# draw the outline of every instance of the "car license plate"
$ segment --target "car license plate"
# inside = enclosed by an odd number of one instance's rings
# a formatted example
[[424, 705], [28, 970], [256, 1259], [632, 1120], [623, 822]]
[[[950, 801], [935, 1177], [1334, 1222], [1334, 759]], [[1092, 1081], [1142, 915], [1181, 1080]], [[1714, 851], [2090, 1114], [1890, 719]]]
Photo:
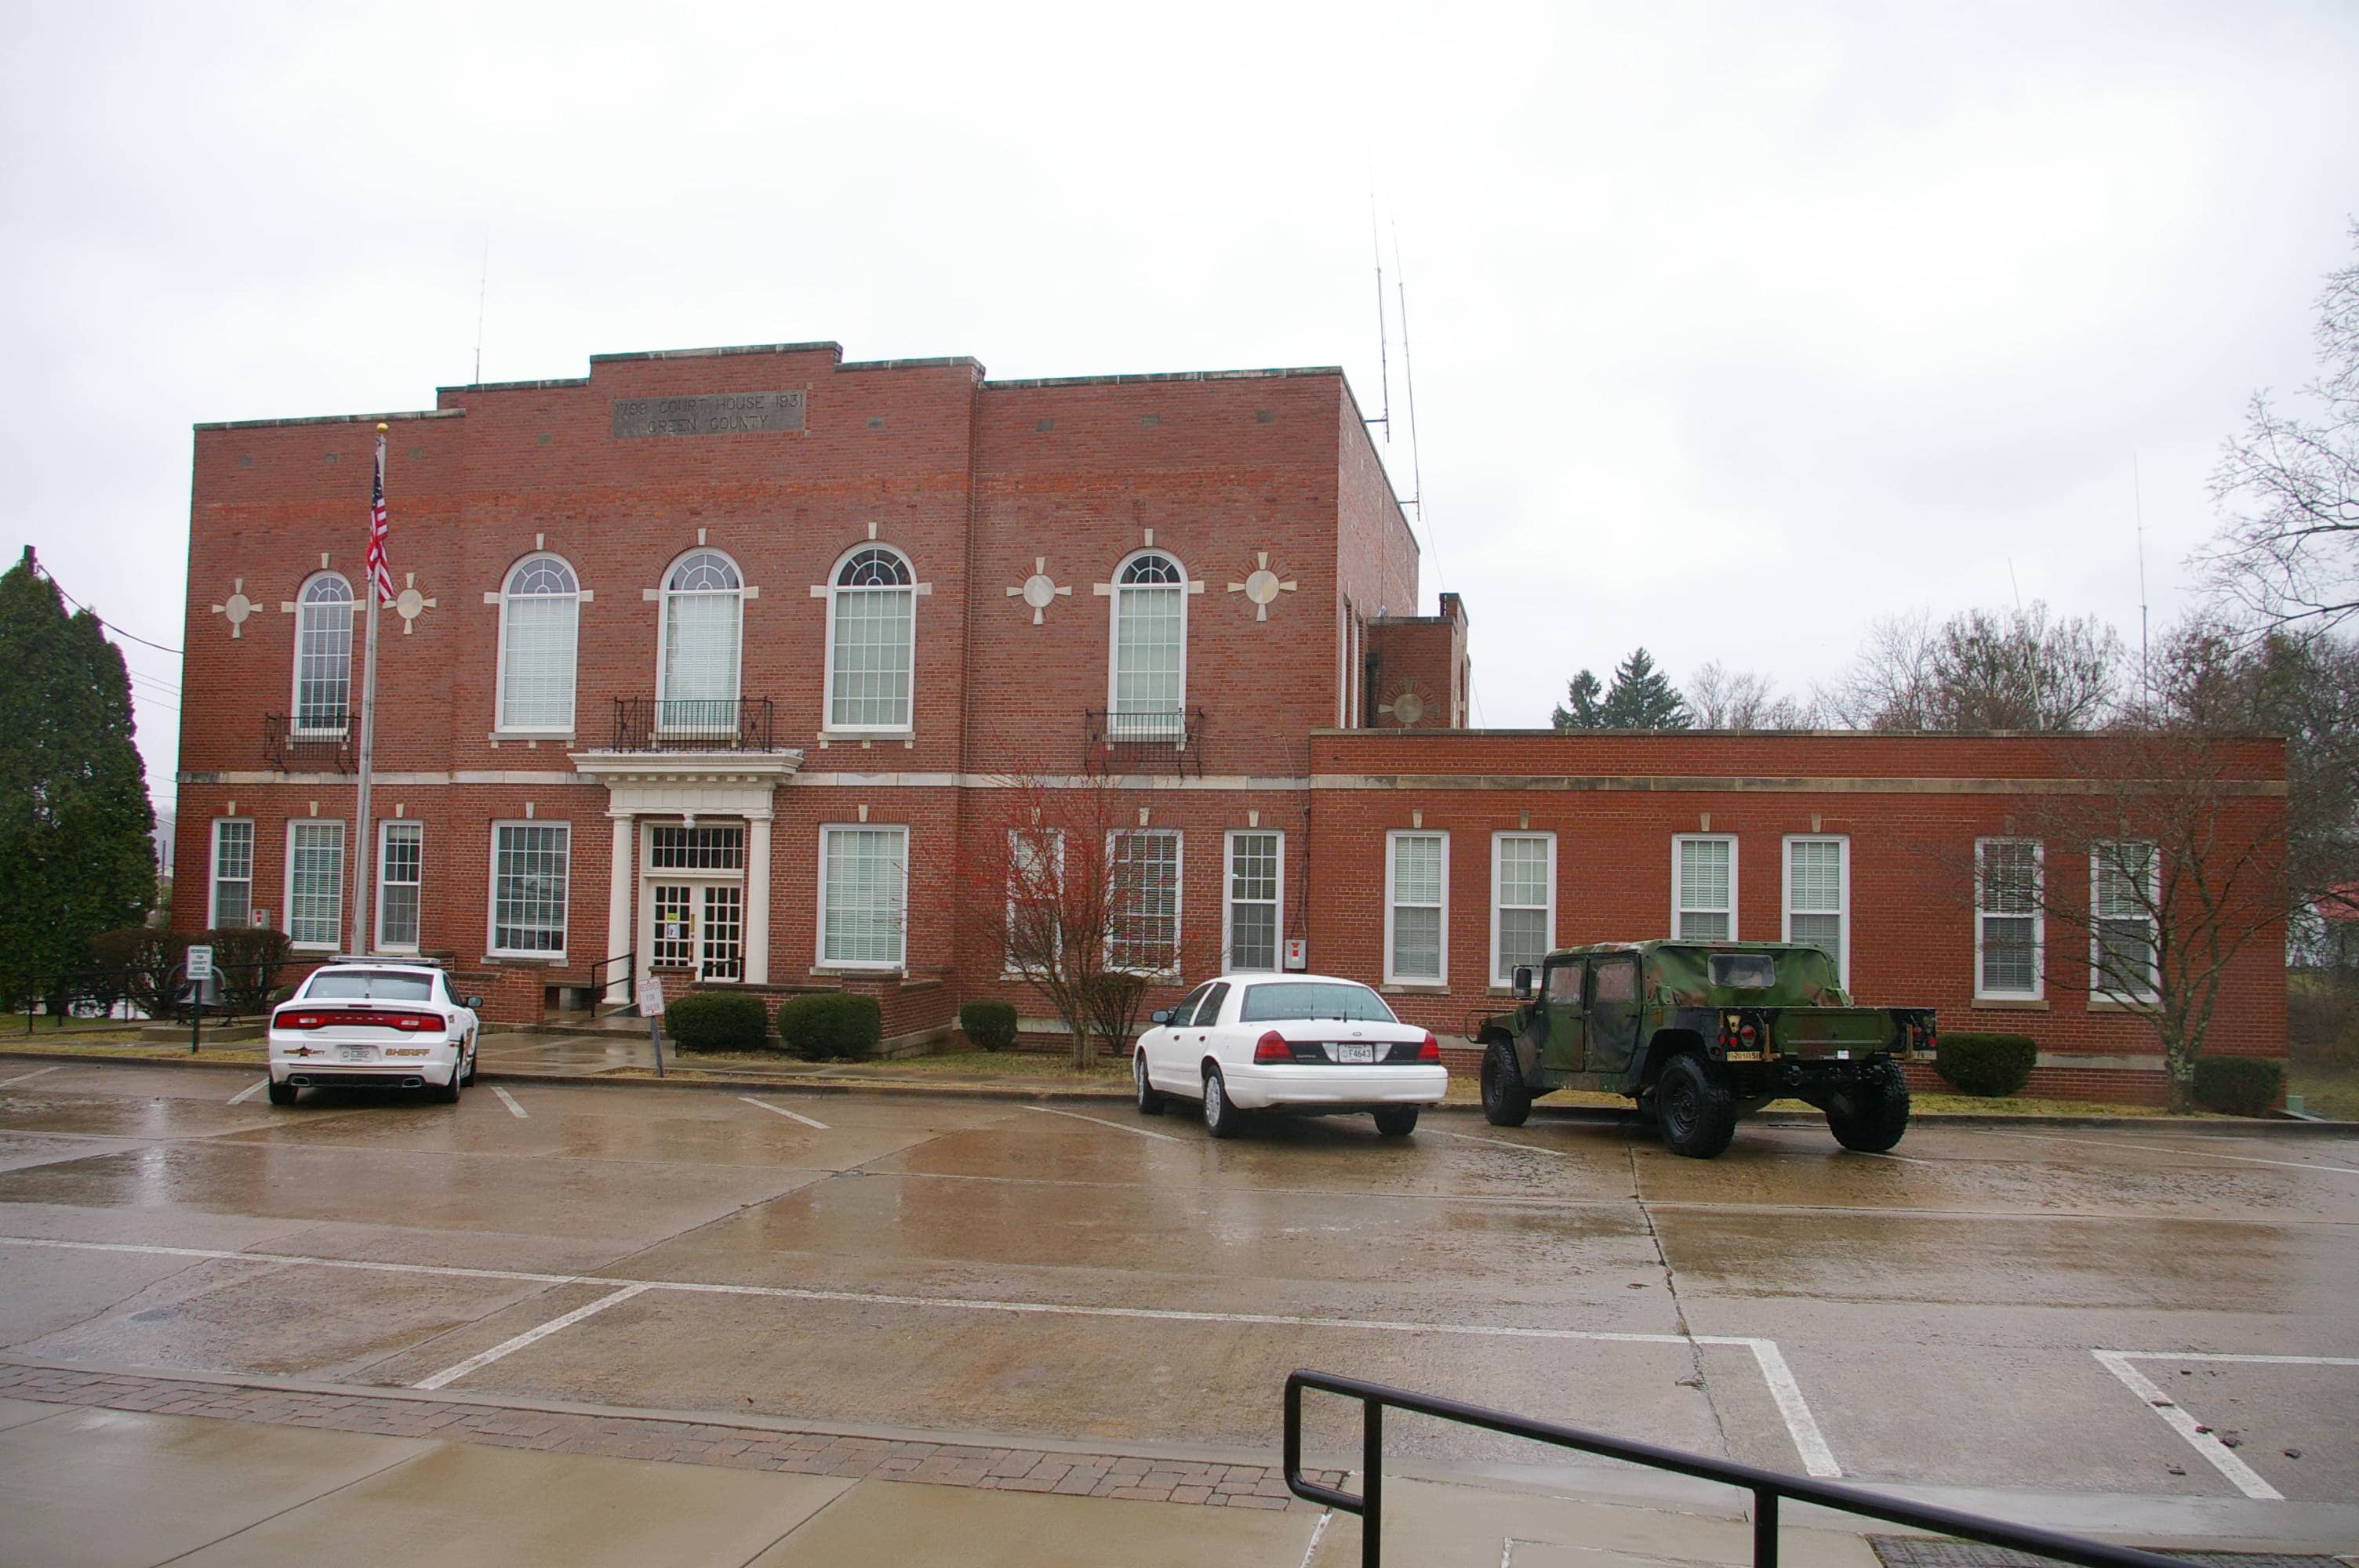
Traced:
[[1375, 1048], [1371, 1044], [1337, 1044], [1333, 1048], [1335, 1054], [1334, 1058], [1339, 1064], [1353, 1065], [1369, 1065], [1375, 1061]]
[[337, 1054], [339, 1061], [359, 1063], [374, 1061], [375, 1054], [375, 1048], [367, 1046], [343, 1046], [338, 1048]]

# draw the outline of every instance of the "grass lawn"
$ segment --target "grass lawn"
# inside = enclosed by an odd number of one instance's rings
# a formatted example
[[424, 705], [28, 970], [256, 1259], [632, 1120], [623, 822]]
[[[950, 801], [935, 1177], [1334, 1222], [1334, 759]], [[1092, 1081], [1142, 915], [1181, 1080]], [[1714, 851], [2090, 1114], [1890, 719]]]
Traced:
[[[2060, 1116], [2158, 1117], [2165, 1114], [2158, 1108], [2114, 1105], [2097, 1102], [2024, 1097], [1989, 1098], [1946, 1093], [1913, 1093], [1912, 1112], [1965, 1112], [1999, 1115]], [[1539, 1107], [1587, 1107], [1630, 1109], [1635, 1103], [1621, 1095], [1569, 1090], [1553, 1093], [1533, 1102]], [[1452, 1105], [1480, 1104], [1479, 1082], [1473, 1074], [1451, 1073], [1446, 1102]], [[1814, 1108], [1795, 1098], [1773, 1101], [1766, 1109], [1819, 1114]]]
[[2322, 1065], [2297, 1065], [2290, 1068], [2286, 1088], [2289, 1094], [2301, 1096], [2307, 1112], [2342, 1120], [2359, 1120], [2359, 1069], [2337, 1068]]
[[1047, 1080], [1075, 1085], [1125, 1085], [1128, 1080], [1127, 1057], [1102, 1058], [1086, 1071], [1074, 1069], [1067, 1056], [1055, 1054], [963, 1050], [892, 1060], [806, 1062], [782, 1050], [768, 1051], [678, 1052], [672, 1060], [684, 1068], [744, 1065], [792, 1068], [814, 1076], [886, 1081], [904, 1079]]

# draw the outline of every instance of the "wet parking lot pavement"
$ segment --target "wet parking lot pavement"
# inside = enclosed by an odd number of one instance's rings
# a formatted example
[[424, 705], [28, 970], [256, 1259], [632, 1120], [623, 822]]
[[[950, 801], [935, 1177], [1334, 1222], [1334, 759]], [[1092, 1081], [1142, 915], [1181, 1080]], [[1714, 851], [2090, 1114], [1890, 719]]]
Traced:
[[[1682, 1161], [1630, 1130], [1544, 1119], [1507, 1131], [1462, 1113], [1430, 1116], [1411, 1141], [1380, 1141], [1363, 1119], [1271, 1124], [1216, 1144], [1186, 1118], [1139, 1119], [1122, 1102], [1043, 1106], [1000, 1099], [485, 1083], [456, 1108], [349, 1093], [273, 1109], [237, 1075], [135, 1065], [64, 1065], [0, 1086], [0, 1358], [215, 1373], [1047, 1439], [1270, 1448], [1285, 1373], [1317, 1367], [1788, 1470], [1949, 1488], [2351, 1504], [2359, 1487], [2359, 1140], [2169, 1130], [1918, 1128], [1889, 1158], [1844, 1153], [1816, 1128], [1747, 1124], [1718, 1162]], [[1393, 1445], [1408, 1459], [1506, 1466], [1543, 1457], [1479, 1434], [1402, 1422]]]

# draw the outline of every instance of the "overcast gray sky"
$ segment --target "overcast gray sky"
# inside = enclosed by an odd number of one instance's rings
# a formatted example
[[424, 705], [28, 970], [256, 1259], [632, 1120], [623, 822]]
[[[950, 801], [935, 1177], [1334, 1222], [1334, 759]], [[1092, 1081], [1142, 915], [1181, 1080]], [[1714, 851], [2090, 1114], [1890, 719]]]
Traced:
[[[1372, 188], [1405, 263], [1422, 438], [1426, 609], [1442, 587], [1468, 596], [1483, 722], [1540, 725], [1571, 674], [1646, 643], [1679, 679], [1713, 657], [1805, 687], [1839, 672], [1875, 613], [2044, 600], [2137, 630], [2132, 454], [2143, 470], [2148, 575], [2158, 625], [2189, 600], [2187, 556], [2213, 524], [2202, 481], [2252, 390], [2308, 379], [2313, 297], [2359, 202], [2359, 6], [2318, 5], [1134, 6], [49, 5], [6, 0], [0, 29], [0, 543], [32, 542], [70, 592], [137, 635], [179, 647], [192, 421], [418, 407], [472, 374], [486, 243], [485, 379], [581, 375], [592, 352], [832, 338], [853, 358], [972, 353], [1000, 377], [1342, 362], [1370, 413], [1381, 404], [1370, 251]], [[179, 662], [132, 643], [150, 779], [169, 801]], [[1407, 496], [1408, 442], [1387, 450]]]

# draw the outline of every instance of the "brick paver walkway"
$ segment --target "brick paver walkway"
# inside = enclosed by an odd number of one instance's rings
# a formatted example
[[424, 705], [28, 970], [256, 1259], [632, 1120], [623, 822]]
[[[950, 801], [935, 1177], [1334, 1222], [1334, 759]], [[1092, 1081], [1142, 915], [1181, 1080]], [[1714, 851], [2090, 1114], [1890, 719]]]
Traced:
[[[0, 1362], [0, 1397], [89, 1406], [636, 1459], [1017, 1491], [1266, 1509], [1311, 1507], [1289, 1496], [1280, 1467], [872, 1438], [636, 1416], [558, 1412], [423, 1398], [297, 1391], [255, 1384], [229, 1384], [43, 1368]], [[1310, 1478], [1340, 1487], [1343, 1472], [1312, 1470]]]

